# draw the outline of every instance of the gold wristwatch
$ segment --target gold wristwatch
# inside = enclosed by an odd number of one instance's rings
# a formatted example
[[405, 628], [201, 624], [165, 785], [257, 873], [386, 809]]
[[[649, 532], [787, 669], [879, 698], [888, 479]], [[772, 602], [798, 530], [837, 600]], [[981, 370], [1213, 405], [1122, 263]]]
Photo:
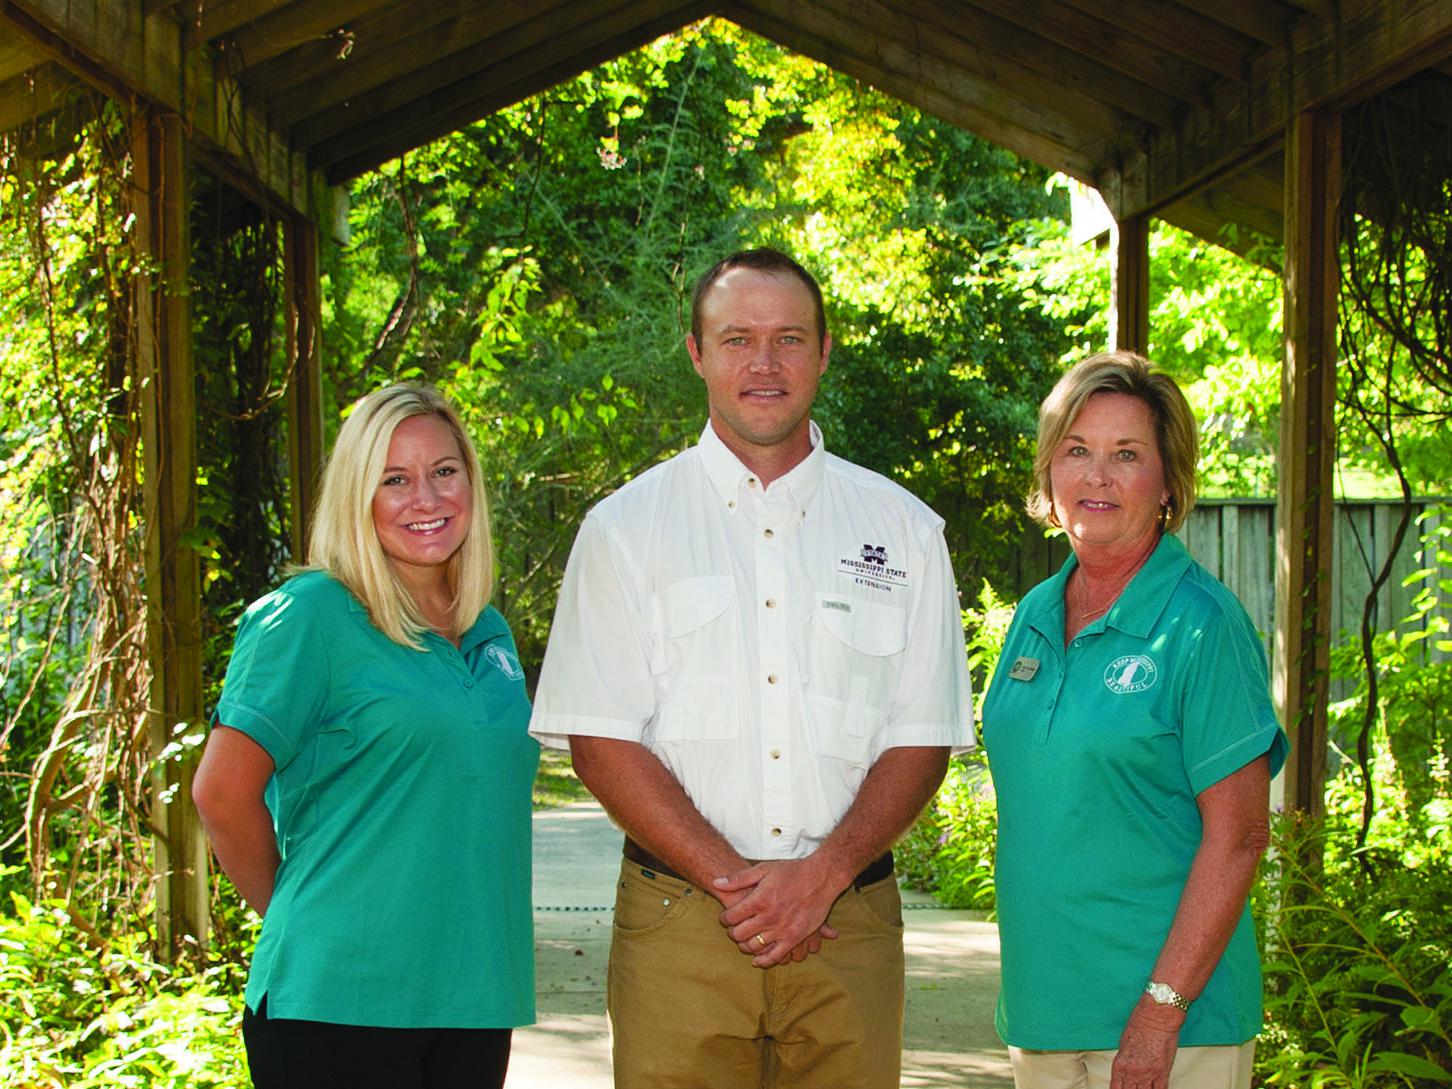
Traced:
[[1151, 980], [1145, 985], [1145, 992], [1158, 1004], [1172, 1006], [1188, 1013], [1191, 1002], [1168, 984], [1163, 982]]

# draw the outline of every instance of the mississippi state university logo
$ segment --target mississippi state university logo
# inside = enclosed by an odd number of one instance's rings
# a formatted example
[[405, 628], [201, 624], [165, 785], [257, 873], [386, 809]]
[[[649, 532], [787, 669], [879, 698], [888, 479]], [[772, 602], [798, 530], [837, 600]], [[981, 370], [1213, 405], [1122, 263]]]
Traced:
[[509, 680], [516, 681], [524, 679], [524, 673], [515, 655], [506, 648], [497, 644], [490, 644], [485, 649], [485, 656], [487, 660], [504, 674]]
[[890, 560], [887, 546], [864, 543], [856, 553], [849, 552], [838, 559], [838, 572], [849, 576], [854, 584], [888, 592], [907, 586], [907, 570], [894, 566]]
[[1156, 683], [1158, 672], [1157, 667], [1152, 659], [1144, 655], [1130, 655], [1118, 658], [1109, 664], [1104, 673], [1104, 683], [1109, 690], [1117, 694], [1135, 693], [1149, 689]]

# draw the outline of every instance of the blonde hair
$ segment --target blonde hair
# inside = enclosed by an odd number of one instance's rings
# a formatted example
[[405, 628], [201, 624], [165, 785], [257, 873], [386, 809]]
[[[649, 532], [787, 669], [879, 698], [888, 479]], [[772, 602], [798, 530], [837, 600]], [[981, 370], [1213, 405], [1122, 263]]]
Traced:
[[399, 579], [380, 542], [372, 514], [373, 499], [383, 473], [394, 431], [402, 421], [417, 416], [434, 416], [446, 425], [460, 447], [472, 494], [472, 516], [464, 541], [446, 565], [446, 578], [452, 597], [449, 637], [459, 638], [475, 621], [489, 602], [493, 581], [493, 556], [487, 497], [478, 456], [454, 408], [432, 387], [397, 383], [375, 391], [357, 401], [341, 427], [322, 477], [308, 552], [308, 568], [326, 570], [347, 587], [367, 609], [375, 626], [396, 642], [422, 650], [422, 635], [431, 629], [410, 591]]
[[1061, 377], [1041, 405], [1034, 470], [1035, 484], [1025, 503], [1029, 515], [1044, 525], [1058, 526], [1053, 507], [1050, 473], [1053, 455], [1091, 396], [1101, 392], [1125, 393], [1147, 404], [1155, 421], [1156, 440], [1163, 465], [1168, 500], [1161, 528], [1170, 533], [1177, 530], [1195, 504], [1197, 491], [1198, 433], [1192, 410], [1174, 379], [1145, 358], [1126, 350], [1096, 354], [1079, 362]]

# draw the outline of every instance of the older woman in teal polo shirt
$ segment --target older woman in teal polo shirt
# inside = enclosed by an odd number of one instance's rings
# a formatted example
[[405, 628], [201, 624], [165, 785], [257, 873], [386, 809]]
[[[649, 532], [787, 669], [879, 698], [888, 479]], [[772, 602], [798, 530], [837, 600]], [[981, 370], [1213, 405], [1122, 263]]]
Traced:
[[489, 602], [493, 566], [486, 497], [478, 458], [454, 410], [432, 389], [399, 385], [366, 396], [345, 420], [322, 481], [307, 569], [252, 605], [242, 619], [210, 737], [195, 779], [194, 795], [220, 864], [264, 922], [248, 980], [243, 1027], [253, 1082], [260, 1089], [502, 1086], [514, 1027], [534, 1020], [530, 800], [539, 747], [527, 734], [529, 706], [510, 629]]
[[1263, 647], [1240, 603], [1171, 536], [1194, 503], [1197, 436], [1191, 411], [1173, 380], [1136, 355], [1112, 353], [1088, 358], [1066, 373], [1042, 405], [1031, 514], [1066, 533], [1073, 553], [1058, 574], [1028, 593], [1017, 610], [983, 708], [984, 736], [998, 801], [997, 885], [1002, 975], [996, 1022], [1010, 1050], [1018, 1089], [1184, 1089], [1248, 1087], [1261, 1010], [1261, 975], [1247, 897], [1268, 838], [1268, 785], [1286, 757], [1287, 741], [1271, 709]]

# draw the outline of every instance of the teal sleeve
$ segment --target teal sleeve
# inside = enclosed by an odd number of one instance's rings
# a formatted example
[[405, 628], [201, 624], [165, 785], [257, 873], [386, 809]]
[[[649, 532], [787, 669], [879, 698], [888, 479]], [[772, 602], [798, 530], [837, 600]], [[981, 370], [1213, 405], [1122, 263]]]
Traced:
[[1263, 647], [1248, 618], [1220, 613], [1210, 620], [1200, 633], [1181, 699], [1182, 743], [1185, 771], [1195, 795], [1267, 753], [1270, 757], [1270, 772], [1273, 777], [1284, 763], [1289, 743], [1277, 720], [1269, 693], [1269, 680]]
[[324, 711], [329, 674], [326, 637], [314, 603], [301, 600], [283, 588], [256, 601], [243, 616], [213, 722], [244, 732], [266, 750], [279, 770], [288, 765], [315, 732]]

